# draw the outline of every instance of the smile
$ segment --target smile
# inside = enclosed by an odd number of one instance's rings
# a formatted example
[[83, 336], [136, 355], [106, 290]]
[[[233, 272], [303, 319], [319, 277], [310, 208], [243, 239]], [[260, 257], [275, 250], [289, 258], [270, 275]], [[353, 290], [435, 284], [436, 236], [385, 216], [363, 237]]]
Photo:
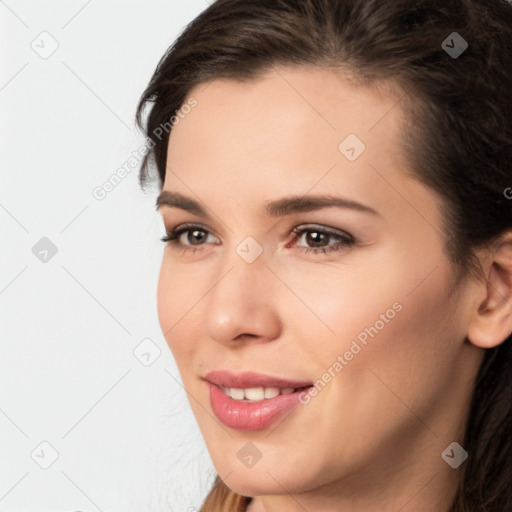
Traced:
[[295, 388], [289, 387], [281, 389], [274, 387], [263, 387], [241, 388], [230, 388], [222, 386], [219, 386], [225, 394], [235, 400], [241, 401], [256, 402], [274, 398], [280, 395], [284, 395], [291, 394], [303, 388]]

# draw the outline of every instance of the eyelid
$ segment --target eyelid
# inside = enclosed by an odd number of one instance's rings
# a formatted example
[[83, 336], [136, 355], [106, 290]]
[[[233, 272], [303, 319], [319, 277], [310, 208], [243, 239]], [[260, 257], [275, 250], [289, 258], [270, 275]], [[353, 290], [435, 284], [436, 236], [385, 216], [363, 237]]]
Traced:
[[292, 232], [294, 233], [306, 231], [313, 231], [317, 230], [320, 232], [326, 233], [335, 236], [345, 237], [350, 239], [355, 240], [355, 237], [348, 232], [342, 229], [338, 228], [331, 227], [326, 225], [313, 223], [305, 223], [293, 228]]
[[166, 232], [168, 233], [187, 230], [188, 229], [193, 230], [194, 228], [204, 230], [218, 238], [219, 238], [214, 229], [212, 229], [200, 223], [196, 222], [185, 222], [183, 223], [179, 223], [175, 225], [171, 225], [168, 229], [166, 226]]

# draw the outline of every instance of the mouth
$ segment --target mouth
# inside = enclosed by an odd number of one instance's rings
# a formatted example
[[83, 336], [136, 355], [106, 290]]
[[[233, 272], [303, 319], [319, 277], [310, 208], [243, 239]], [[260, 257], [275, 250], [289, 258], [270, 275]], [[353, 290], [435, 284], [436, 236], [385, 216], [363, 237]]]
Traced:
[[282, 388], [272, 387], [260, 387], [238, 388], [234, 388], [222, 386], [218, 386], [226, 395], [234, 400], [252, 403], [272, 399], [280, 395], [287, 395], [296, 393], [300, 391], [308, 389], [311, 386], [304, 386], [295, 388], [291, 387]]
[[210, 398], [210, 403], [215, 416], [226, 426], [235, 430], [248, 431], [262, 430], [269, 427], [290, 413], [300, 402], [301, 393], [312, 387], [311, 383], [280, 378], [249, 372], [236, 374], [223, 371], [215, 371], [206, 375], [205, 381]]

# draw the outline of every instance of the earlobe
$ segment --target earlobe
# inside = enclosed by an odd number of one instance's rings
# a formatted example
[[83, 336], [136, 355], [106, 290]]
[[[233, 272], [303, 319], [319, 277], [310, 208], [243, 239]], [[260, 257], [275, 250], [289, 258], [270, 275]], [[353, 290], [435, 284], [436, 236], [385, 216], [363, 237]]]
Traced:
[[486, 289], [485, 298], [475, 305], [468, 328], [468, 338], [471, 343], [481, 348], [492, 348], [504, 342], [512, 333], [512, 233], [508, 233], [506, 236], [502, 237], [497, 245], [492, 257], [492, 261], [488, 271], [486, 280], [482, 284]]

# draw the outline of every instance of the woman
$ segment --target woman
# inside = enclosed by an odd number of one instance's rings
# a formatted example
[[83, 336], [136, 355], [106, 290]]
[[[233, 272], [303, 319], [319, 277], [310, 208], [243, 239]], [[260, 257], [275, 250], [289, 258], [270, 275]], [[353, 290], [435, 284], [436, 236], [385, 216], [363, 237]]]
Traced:
[[161, 192], [157, 205], [168, 231], [158, 287], [158, 313], [162, 330], [177, 362], [190, 402], [218, 475], [201, 511], [375, 511], [501, 512], [512, 509], [512, 412], [512, 170], [512, 7], [506, 0], [398, 1], [359, 0], [217, 0], [188, 26], [161, 60], [138, 106], [138, 122], [144, 129], [151, 147], [139, 175], [143, 187], [155, 163]]

